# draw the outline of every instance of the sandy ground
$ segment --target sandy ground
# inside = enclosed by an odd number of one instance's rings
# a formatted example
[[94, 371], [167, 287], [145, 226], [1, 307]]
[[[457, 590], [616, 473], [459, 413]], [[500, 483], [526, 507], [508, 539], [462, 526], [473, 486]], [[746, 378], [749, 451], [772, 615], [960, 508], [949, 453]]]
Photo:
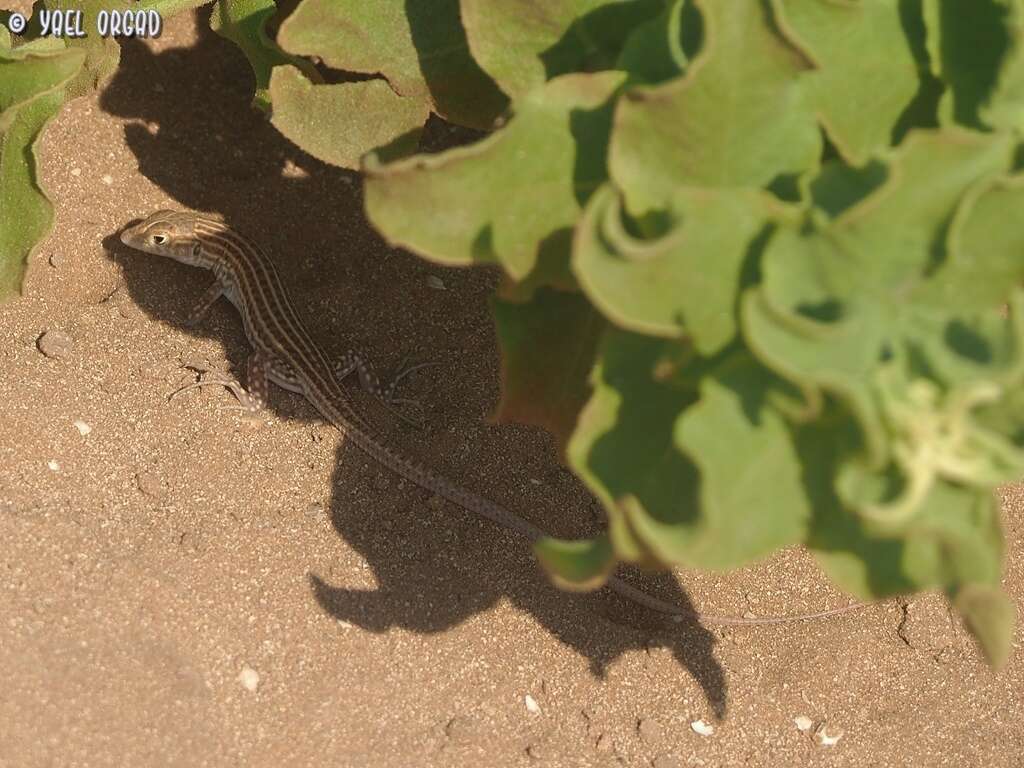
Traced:
[[[215, 388], [166, 398], [194, 375], [182, 364], [200, 361], [240, 374], [247, 350], [238, 320], [225, 303], [196, 330], [182, 321], [209, 278], [184, 266], [129, 252], [115, 238], [125, 223], [162, 205], [215, 212], [267, 245], [317, 338], [334, 354], [356, 344], [386, 370], [407, 355], [440, 363], [413, 378], [404, 394], [420, 399], [425, 427], [418, 431], [379, 414], [383, 431], [459, 482], [502, 501], [550, 531], [567, 536], [592, 533], [602, 521], [593, 501], [559, 462], [553, 440], [539, 430], [485, 423], [498, 398], [498, 358], [486, 304], [494, 274], [440, 269], [384, 245], [363, 220], [359, 178], [305, 158], [249, 107], [247, 64], [230, 44], [196, 30], [189, 16], [174, 21], [156, 44], [126, 44], [121, 71], [103, 93], [68, 106], [44, 137], [43, 180], [57, 206], [57, 228], [32, 261], [23, 297], [0, 307], [0, 670], [0, 766], [688, 766], [1019, 766], [1024, 764], [1024, 648], [997, 675], [988, 670], [941, 598], [925, 596], [812, 623], [732, 629], [665, 623], [606, 594], [571, 597], [549, 586], [521, 540], [400, 480], [349, 446], [299, 397], [276, 390], [269, 411], [256, 421], [226, 408], [231, 396]], [[726, 576], [646, 577], [645, 587], [710, 612], [767, 616], [845, 604], [803, 552], [789, 553]], [[1008, 555], [1007, 589], [1020, 605], [1024, 592], [1024, 488], [1004, 492]], [[71, 337], [71, 347], [59, 358], [43, 356], [36, 344], [42, 331], [57, 329]], [[839, 742], [823, 747], [813, 733], [820, 728]], [[708, 736], [693, 730], [698, 719], [715, 727]]]

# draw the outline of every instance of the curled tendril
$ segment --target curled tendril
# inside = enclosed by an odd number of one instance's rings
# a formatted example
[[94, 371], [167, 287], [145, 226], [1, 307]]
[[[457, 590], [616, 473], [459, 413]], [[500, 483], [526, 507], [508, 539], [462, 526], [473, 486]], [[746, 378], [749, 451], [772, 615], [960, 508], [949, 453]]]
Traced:
[[899, 495], [892, 502], [865, 504], [859, 511], [864, 517], [889, 526], [897, 526], [909, 522], [939, 478], [974, 487], [991, 487], [1018, 477], [1024, 470], [1024, 453], [997, 435], [975, 424], [970, 412], [978, 407], [998, 401], [1003, 393], [1002, 387], [991, 381], [977, 381], [944, 394], [934, 382], [919, 378], [904, 386], [897, 384], [889, 368], [880, 375], [878, 391], [885, 421], [890, 434], [892, 457], [906, 482]]

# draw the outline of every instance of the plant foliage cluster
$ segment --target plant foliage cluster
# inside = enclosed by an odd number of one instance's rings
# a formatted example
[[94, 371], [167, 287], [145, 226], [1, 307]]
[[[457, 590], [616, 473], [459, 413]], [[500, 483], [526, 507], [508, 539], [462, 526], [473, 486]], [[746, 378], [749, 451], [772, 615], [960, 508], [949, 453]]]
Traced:
[[[286, 137], [325, 162], [365, 171], [366, 214], [386, 239], [442, 264], [497, 264], [505, 275], [492, 306], [503, 354], [503, 396], [497, 418], [542, 424], [562, 439], [570, 465], [605, 505], [608, 533], [587, 542], [544, 541], [537, 548], [542, 562], [562, 584], [596, 587], [618, 562], [717, 569], [736, 567], [784, 546], [804, 543], [838, 584], [865, 599], [924, 589], [943, 589], [995, 664], [1009, 654], [1015, 610], [1000, 588], [1003, 547], [994, 488], [1024, 476], [1024, 176], [1020, 173], [1024, 102], [1024, 0], [360, 0], [302, 0], [271, 41], [264, 26], [276, 10], [272, 0], [217, 0], [211, 23], [249, 57], [257, 103]], [[116, 43], [14, 39], [0, 30], [0, 288], [16, 288], [26, 254], [48, 229], [49, 205], [34, 179], [33, 142], [64, 100], [99, 85], [117, 64]], [[429, 113], [488, 133], [476, 143], [431, 155], [414, 154]], [[328, 85], [317, 73], [325, 68], [375, 77]], [[142, 0], [167, 14], [201, 3]]]

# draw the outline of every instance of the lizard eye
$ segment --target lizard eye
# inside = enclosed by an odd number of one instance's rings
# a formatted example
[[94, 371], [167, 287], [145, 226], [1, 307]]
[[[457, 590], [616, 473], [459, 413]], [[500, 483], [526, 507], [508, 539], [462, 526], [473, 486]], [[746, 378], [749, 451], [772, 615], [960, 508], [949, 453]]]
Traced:
[[167, 240], [167, 236], [162, 234], [156, 234], [151, 237], [153, 244], [158, 245], [163, 245]]

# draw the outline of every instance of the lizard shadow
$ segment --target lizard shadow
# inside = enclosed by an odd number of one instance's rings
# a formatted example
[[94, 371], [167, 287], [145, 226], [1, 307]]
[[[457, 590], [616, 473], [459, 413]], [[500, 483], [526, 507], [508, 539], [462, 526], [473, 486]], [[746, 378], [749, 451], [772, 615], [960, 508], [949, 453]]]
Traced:
[[[198, 40], [188, 47], [151, 47], [132, 40], [122, 41], [122, 64], [99, 101], [105, 112], [123, 119], [126, 142], [137, 159], [141, 175], [161, 190], [170, 206], [217, 212], [232, 226], [255, 237], [275, 259], [314, 338], [337, 341], [357, 332], [365, 349], [390, 349], [395, 359], [411, 349], [427, 349], [443, 370], [459, 370], [468, 360], [491, 372], [497, 368], [487, 301], [495, 280], [487, 271], [438, 270], [406, 254], [391, 251], [365, 221], [358, 175], [322, 164], [291, 145], [249, 104], [251, 76], [239, 51], [198, 22]], [[377, 465], [358, 449], [342, 441], [335, 464], [330, 506], [331, 523], [339, 536], [367, 562], [378, 584], [375, 590], [346, 589], [344, 573], [310, 576], [311, 592], [323, 611], [376, 633], [396, 626], [421, 633], [443, 632], [506, 599], [534, 617], [550, 633], [588, 659], [596, 676], [625, 652], [665, 645], [701, 686], [715, 713], [722, 717], [726, 707], [726, 676], [714, 656], [715, 635], [693, 620], [672, 624], [606, 594], [572, 596], [554, 589], [539, 571], [525, 541], [448, 503], [434, 504], [428, 494]], [[445, 426], [416, 432], [392, 424], [400, 433], [386, 438], [420, 461], [476, 491], [498, 499], [510, 499], [538, 525], [558, 536], [575, 537], [594, 533], [595, 519], [576, 520], [560, 510], [585, 509], [591, 503], [575, 477], [558, 465], [553, 441], [539, 430], [513, 426], [487, 427], [482, 423], [497, 390], [491, 379], [438, 379], [433, 400], [462, 406], [428, 409], [428, 424]], [[127, 250], [113, 234], [104, 245], [122, 263], [128, 290], [141, 307], [154, 317], [180, 325], [189, 307], [167, 284], [194, 283], [197, 298], [209, 279], [182, 265], [160, 262]], [[220, 306], [193, 334], [223, 337], [234, 373], [240, 373], [248, 350], [237, 316]], [[269, 407], [285, 418], [314, 420], [315, 412], [302, 398], [275, 390]], [[688, 596], [671, 577], [662, 575], [646, 577], [667, 600], [692, 609]], [[426, 275], [444, 273], [446, 291], [424, 288]], [[149, 212], [125, 210], [126, 220]]]

